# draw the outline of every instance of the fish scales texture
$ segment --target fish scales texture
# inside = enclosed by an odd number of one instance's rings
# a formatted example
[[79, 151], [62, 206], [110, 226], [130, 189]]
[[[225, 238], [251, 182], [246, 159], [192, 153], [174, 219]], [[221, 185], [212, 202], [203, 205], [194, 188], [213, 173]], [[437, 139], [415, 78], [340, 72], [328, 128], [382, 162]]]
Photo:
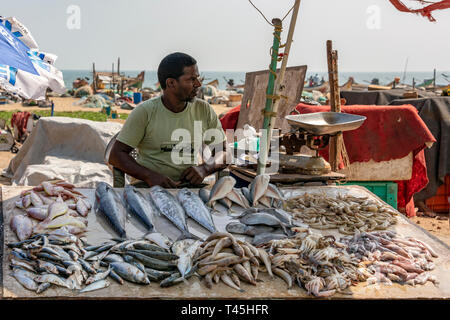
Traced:
[[150, 232], [154, 231], [154, 225], [151, 219], [152, 212], [152, 208], [150, 204], [140, 192], [136, 190], [136, 188], [130, 185], [127, 185], [124, 190], [124, 198], [127, 204], [127, 208], [129, 209], [129, 212], [139, 219], [146, 227]]
[[113, 228], [119, 235], [122, 238], [126, 238], [125, 224], [126, 218], [126, 210], [123, 206], [121, 199], [110, 185], [104, 182], [100, 182], [97, 187], [95, 192], [96, 198], [96, 210], [103, 214], [103, 215]]
[[217, 181], [211, 189], [207, 205], [211, 206], [211, 202], [224, 198], [228, 193], [232, 191], [235, 184], [236, 184], [236, 180], [232, 177], [228, 176], [224, 176], [218, 180]]
[[201, 199], [198, 195], [186, 188], [182, 188], [178, 193], [177, 197], [179, 201], [183, 207], [187, 215], [198, 223], [212, 233], [217, 231], [216, 227], [212, 218], [210, 210], [206, 207]]
[[184, 236], [190, 237], [191, 235], [188, 229], [185, 213], [184, 209], [174, 196], [169, 192], [163, 188], [159, 186], [155, 186], [150, 189], [150, 196], [158, 210], [163, 215], [175, 225], [182, 232]]

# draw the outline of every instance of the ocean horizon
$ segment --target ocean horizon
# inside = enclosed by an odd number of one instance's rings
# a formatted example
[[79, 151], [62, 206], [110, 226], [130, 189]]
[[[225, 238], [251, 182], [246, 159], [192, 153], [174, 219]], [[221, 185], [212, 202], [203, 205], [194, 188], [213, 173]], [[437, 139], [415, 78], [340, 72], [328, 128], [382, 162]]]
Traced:
[[[375, 71], [353, 72], [347, 71], [339, 72], [339, 85], [343, 85], [352, 76], [356, 82], [362, 84], [369, 84], [376, 77], [379, 81], [380, 85], [384, 85], [394, 80], [395, 77], [399, 77], [401, 83], [413, 85], [413, 78], [417, 86], [427, 79], [433, 79], [433, 70], [429, 71], [412, 71], [408, 72], [400, 71]], [[226, 90], [226, 80], [233, 79], [235, 85], [244, 84], [245, 80], [245, 74], [249, 71], [200, 71], [201, 76], [205, 77], [204, 83], [217, 79], [219, 83], [219, 89]], [[89, 78], [89, 82], [92, 82], [92, 70], [83, 70], [61, 69], [67, 90], [72, 88], [72, 83], [78, 78]], [[155, 89], [158, 81], [157, 76], [157, 72], [153, 70], [145, 70], [145, 75], [143, 87], [146, 87]], [[450, 84], [450, 71], [444, 71], [436, 70], [436, 85], [442, 86]], [[306, 71], [305, 81], [311, 76], [318, 75], [319, 79], [323, 77], [326, 82], [328, 79], [328, 71]], [[135, 77], [143, 70], [121, 70], [120, 73], [130, 77]], [[102, 72], [111, 72], [111, 70], [96, 70]]]

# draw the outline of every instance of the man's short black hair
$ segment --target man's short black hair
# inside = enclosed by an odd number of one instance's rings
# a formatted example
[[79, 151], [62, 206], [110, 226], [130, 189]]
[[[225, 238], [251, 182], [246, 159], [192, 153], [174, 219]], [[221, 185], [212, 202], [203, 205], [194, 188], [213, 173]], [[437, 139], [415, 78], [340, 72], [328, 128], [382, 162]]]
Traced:
[[162, 89], [166, 89], [166, 80], [169, 78], [173, 78], [178, 79], [182, 74], [183, 76], [183, 71], [184, 67], [188, 67], [197, 64], [197, 62], [194, 58], [187, 54], [179, 52], [175, 52], [166, 56], [160, 63], [157, 72], [158, 76], [158, 80]]

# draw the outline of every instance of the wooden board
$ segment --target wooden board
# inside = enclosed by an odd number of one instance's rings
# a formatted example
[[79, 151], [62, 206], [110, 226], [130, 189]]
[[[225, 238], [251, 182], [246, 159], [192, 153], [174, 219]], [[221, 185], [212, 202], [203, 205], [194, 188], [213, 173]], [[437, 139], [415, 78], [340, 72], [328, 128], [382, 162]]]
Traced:
[[[268, 70], [246, 73], [245, 86], [239, 117], [236, 128], [243, 128], [245, 124], [249, 124], [257, 130], [261, 129], [263, 125], [263, 116], [262, 111], [265, 107], [266, 101], [266, 96], [269, 74]], [[307, 66], [297, 66], [286, 68], [284, 81], [285, 87], [284, 95], [289, 99], [281, 99], [278, 108], [278, 113], [274, 128], [279, 128], [284, 133], [290, 131], [290, 126], [284, 118], [287, 115], [291, 112], [300, 101], [301, 96], [304, 84]], [[280, 72], [277, 69], [277, 74]]]
[[[190, 278], [187, 282], [168, 288], [161, 288], [156, 282], [146, 286], [127, 283], [120, 285], [111, 280], [111, 286], [101, 290], [81, 294], [64, 288], [58, 288], [52, 287], [39, 295], [25, 289], [13, 278], [9, 274], [8, 262], [10, 249], [3, 245], [4, 254], [2, 262], [3, 279], [2, 294], [3, 299], [151, 299], [314, 299], [296, 285], [288, 291], [285, 283], [277, 277], [270, 279], [266, 273], [260, 273], [260, 277], [263, 281], [254, 286], [244, 283], [240, 286], [246, 291], [241, 293], [228, 287], [222, 283], [215, 284], [211, 290], [206, 288], [202, 282], [195, 276]], [[431, 273], [435, 275], [440, 283], [438, 287], [429, 282], [422, 286], [413, 287], [394, 283], [391, 287], [381, 284], [369, 286], [364, 282], [350, 288], [351, 295], [336, 294], [330, 299], [433, 299], [450, 298], [450, 247], [400, 215], [398, 223], [390, 228], [404, 236], [413, 236], [429, 244], [439, 254], [439, 258], [434, 260], [436, 267]], [[325, 186], [321, 187], [299, 187], [282, 189], [287, 197], [293, 197], [305, 193], [325, 193], [333, 197], [338, 193], [349, 194], [360, 197], [365, 196], [385, 203], [364, 188], [356, 186]], [[2, 187], [2, 206], [4, 221], [4, 235], [5, 243], [18, 241], [9, 227], [9, 223], [11, 216], [21, 211], [13, 206], [21, 191], [31, 187]], [[88, 214], [89, 228], [87, 235], [88, 241], [93, 244], [99, 243], [110, 238], [111, 234], [104, 228], [94, 212]], [[223, 232], [225, 224], [232, 220], [227, 214], [213, 215], [218, 230]], [[141, 235], [138, 227], [134, 226], [133, 221], [128, 221], [126, 227], [127, 234], [134, 238]], [[78, 189], [91, 200], [93, 201], [95, 189]], [[200, 228], [189, 219], [188, 224], [191, 231], [198, 235]], [[315, 231], [325, 234], [332, 234], [340, 238], [336, 230]], [[167, 233], [172, 237], [177, 235], [172, 227], [168, 225]], [[142, 193], [147, 193], [149, 189], [141, 189]], [[237, 212], [243, 209], [232, 207]], [[224, 209], [217, 205], [218, 210]]]

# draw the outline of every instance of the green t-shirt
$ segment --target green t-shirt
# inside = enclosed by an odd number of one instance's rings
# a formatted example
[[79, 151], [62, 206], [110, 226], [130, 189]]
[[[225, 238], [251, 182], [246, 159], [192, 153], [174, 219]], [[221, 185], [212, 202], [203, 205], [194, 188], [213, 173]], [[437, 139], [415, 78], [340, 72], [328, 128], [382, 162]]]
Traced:
[[121, 142], [137, 149], [137, 162], [143, 166], [177, 181], [184, 170], [189, 167], [198, 164], [198, 156], [203, 143], [210, 144], [219, 144], [226, 140], [221, 124], [215, 112], [208, 103], [200, 99], [196, 99], [192, 102], [188, 102], [187, 106], [182, 112], [174, 113], [164, 106], [160, 96], [141, 103], [131, 112], [117, 138]]

